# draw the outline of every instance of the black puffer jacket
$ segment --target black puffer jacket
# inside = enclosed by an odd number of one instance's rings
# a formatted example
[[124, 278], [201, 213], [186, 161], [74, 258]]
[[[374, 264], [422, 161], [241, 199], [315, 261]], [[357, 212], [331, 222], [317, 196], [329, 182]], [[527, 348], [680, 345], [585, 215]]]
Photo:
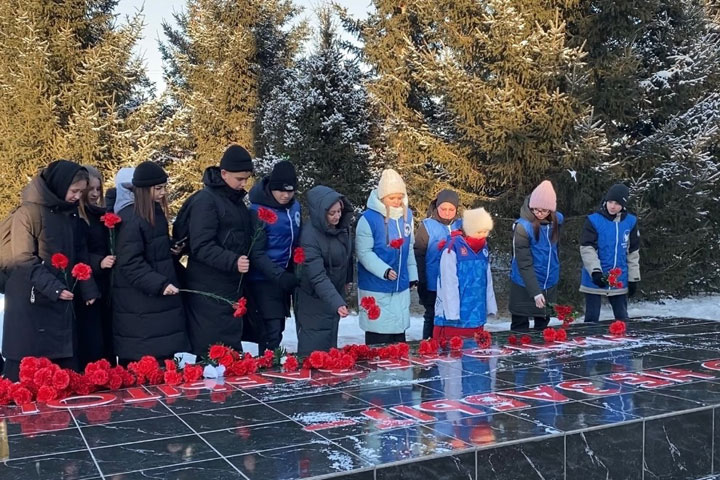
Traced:
[[145, 355], [168, 357], [177, 352], [187, 351], [188, 345], [183, 304], [180, 296], [164, 296], [163, 292], [169, 284], [178, 285], [174, 261], [171, 254], [167, 220], [160, 206], [155, 204], [155, 226], [136, 215], [132, 203], [118, 212], [123, 221], [118, 226], [116, 252], [117, 258], [114, 275], [113, 302], [113, 325], [115, 353], [122, 359], [136, 360]]
[[[222, 178], [219, 167], [209, 167], [204, 174], [203, 180], [205, 187], [193, 197], [188, 225], [189, 229], [188, 240], [190, 250], [187, 269], [184, 276], [185, 286], [190, 289], [213, 293], [229, 300], [236, 300], [245, 293], [237, 291], [241, 276], [237, 269], [237, 261], [239, 257], [248, 253], [254, 231], [255, 222], [243, 200], [246, 194], [243, 190], [237, 191], [228, 187]], [[206, 356], [209, 345], [219, 342], [242, 351], [243, 321], [233, 317], [233, 310], [228, 304], [195, 294], [190, 294], [185, 296], [188, 309], [188, 327], [193, 353]], [[250, 263], [261, 270], [267, 278], [276, 279], [284, 271], [272, 263], [264, 253], [265, 236], [261, 233], [253, 246], [250, 256]], [[246, 277], [242, 282], [247, 285]]]
[[[301, 354], [306, 354], [318, 349], [326, 349], [326, 345], [313, 345], [313, 338], [324, 338], [320, 331], [336, 329], [339, 318], [337, 309], [347, 304], [344, 297], [344, 286], [353, 281], [351, 224], [353, 217], [352, 207], [346, 198], [329, 187], [317, 186], [308, 192], [307, 197], [310, 213], [310, 221], [304, 225], [301, 235], [301, 245], [305, 252], [306, 259], [301, 268], [300, 286], [297, 290], [296, 312], [298, 328], [319, 333], [316, 335], [301, 335], [311, 342], [298, 347], [302, 349]], [[343, 201], [344, 206], [340, 221], [336, 228], [328, 227], [326, 219], [326, 211], [339, 200]]]
[[[75, 205], [64, 201], [70, 181], [82, 166], [71, 162], [59, 161], [51, 164], [23, 190], [21, 206], [14, 213], [12, 219], [11, 238], [12, 262], [8, 279], [5, 300], [3, 355], [16, 361], [26, 356], [45, 356], [49, 358], [67, 358], [75, 355], [76, 332], [75, 315], [72, 302], [58, 300], [62, 290], [72, 288], [73, 281], [69, 272], [77, 262], [89, 263], [83, 227]], [[94, 280], [79, 282], [75, 291], [76, 297], [83, 301], [100, 297]], [[51, 256], [60, 252], [69, 258], [67, 284], [63, 272], [51, 266]]]

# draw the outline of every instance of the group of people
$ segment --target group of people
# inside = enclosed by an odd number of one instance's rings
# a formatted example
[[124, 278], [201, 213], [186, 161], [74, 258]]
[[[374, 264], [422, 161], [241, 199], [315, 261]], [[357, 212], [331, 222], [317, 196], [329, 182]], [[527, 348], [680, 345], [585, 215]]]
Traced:
[[[353, 205], [339, 192], [320, 184], [306, 192], [306, 217], [296, 196], [298, 181], [292, 162], [281, 161], [246, 193], [254, 168], [250, 154], [238, 144], [228, 147], [217, 165], [204, 170], [203, 188], [186, 199], [169, 230], [167, 195], [168, 174], [158, 164], [148, 161], [116, 173], [114, 187], [104, 195], [102, 175], [95, 168], [64, 160], [52, 162], [24, 188], [21, 204], [3, 224], [8, 224], [1, 282], [6, 293], [2, 353], [6, 360], [3, 375], [16, 381], [22, 357], [44, 355], [63, 367], [79, 369], [101, 357], [124, 365], [148, 354], [164, 360], [186, 350], [205, 357], [211, 344], [221, 343], [242, 351], [242, 340], [258, 342], [260, 352], [279, 347], [291, 307], [295, 312], [299, 356], [337, 346], [339, 320], [348, 315], [356, 264], [360, 323], [367, 345], [403, 341], [410, 324], [410, 290], [416, 288], [425, 311], [423, 337], [471, 336], [483, 327], [488, 315], [497, 314], [487, 238], [493, 228], [493, 217], [483, 208], [460, 210], [459, 194], [450, 190], [439, 191], [416, 230], [404, 180], [396, 170], [385, 169], [356, 224]], [[558, 247], [563, 217], [556, 209], [556, 196], [550, 181], [543, 181], [525, 201], [514, 225], [510, 299], [513, 329], [528, 329], [531, 317], [537, 330], [546, 327], [550, 317], [549, 305], [556, 301], [560, 267]], [[581, 289], [586, 295], [586, 321], [598, 321], [601, 297], [608, 296], [617, 319], [627, 318], [627, 298], [639, 280], [639, 240], [635, 217], [626, 211], [629, 189], [620, 183], [609, 190], [599, 210], [588, 217], [580, 240], [583, 268]], [[79, 262], [91, 265], [92, 278], [76, 282], [67, 272]], [[247, 301], [246, 318], [236, 318], [233, 308], [216, 298], [237, 300], [243, 296]], [[102, 219], [109, 211], [121, 218], [111, 235]], [[67, 257], [67, 269], [54, 263], [52, 257], [60, 252]], [[608, 271], [620, 268], [619, 283], [608, 284]], [[301, 265], [296, 265], [293, 256], [299, 246], [305, 254]], [[263, 210], [272, 210], [274, 221], [263, 221]]]

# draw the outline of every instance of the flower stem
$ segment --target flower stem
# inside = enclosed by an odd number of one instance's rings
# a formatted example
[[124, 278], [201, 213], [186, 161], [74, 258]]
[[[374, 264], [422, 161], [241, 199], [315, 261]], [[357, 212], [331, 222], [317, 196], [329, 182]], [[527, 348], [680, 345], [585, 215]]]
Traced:
[[201, 295], [206, 296], [213, 299], [227, 303], [232, 306], [234, 306], [236, 302], [227, 299], [221, 296], [212, 293], [195, 290], [189, 289], [179, 289], [180, 292], [184, 292]]

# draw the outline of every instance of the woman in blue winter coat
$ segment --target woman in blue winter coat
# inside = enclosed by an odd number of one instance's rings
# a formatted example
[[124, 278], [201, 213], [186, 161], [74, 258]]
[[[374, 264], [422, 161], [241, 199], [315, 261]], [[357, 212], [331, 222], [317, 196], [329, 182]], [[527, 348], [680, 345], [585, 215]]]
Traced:
[[360, 326], [365, 332], [365, 344], [379, 344], [405, 341], [405, 331], [410, 325], [410, 288], [417, 284], [418, 276], [415, 258], [413, 250], [414, 238], [412, 213], [408, 208], [407, 194], [405, 183], [395, 170], [388, 169], [383, 171], [378, 187], [371, 192], [367, 202], [367, 208], [358, 222], [355, 241], [358, 263], [358, 276], [359, 298], [373, 297], [380, 310], [380, 317], [372, 321], [363, 308], [360, 312]]
[[414, 248], [419, 277], [418, 290], [419, 299], [425, 310], [423, 330], [423, 338], [431, 338], [434, 324], [434, 307], [437, 296], [437, 282], [442, 249], [438, 248], [438, 244], [446, 239], [451, 232], [461, 228], [462, 223], [458, 216], [459, 197], [457, 193], [451, 190], [443, 189], [432, 202], [428, 210], [428, 217], [420, 223], [415, 239]]
[[463, 215], [462, 235], [452, 235], [447, 237], [442, 251], [435, 309], [435, 324], [432, 337], [439, 341], [447, 340], [455, 336], [470, 337], [484, 328], [488, 315], [496, 315], [497, 305], [495, 297], [490, 266], [490, 258], [487, 237], [493, 227], [492, 217], [482, 208], [465, 211]]
[[560, 268], [558, 252], [559, 229], [563, 222], [563, 215], [556, 211], [556, 194], [550, 181], [544, 180], [524, 202], [520, 212], [520, 218], [513, 224], [513, 256], [510, 277], [511, 281], [509, 309], [512, 316], [511, 330], [528, 330], [529, 320], [533, 316], [535, 330], [542, 330], [547, 327], [550, 317], [549, 305], [556, 302]]
[[266, 237], [266, 255], [276, 265], [285, 271], [279, 278], [279, 284], [266, 278], [262, 271], [251, 263], [248, 279], [249, 297], [257, 316], [262, 318], [261, 331], [253, 333], [259, 336], [259, 355], [267, 349], [274, 350], [280, 346], [285, 325], [285, 320], [290, 314], [291, 295], [298, 283], [294, 274], [293, 251], [300, 243], [301, 205], [295, 198], [297, 179], [295, 168], [289, 161], [281, 161], [275, 165], [270, 175], [254, 185], [250, 192], [251, 211], [256, 212], [261, 207], [271, 209], [276, 213], [278, 220], [273, 224], [263, 224]]
[[[598, 322], [602, 297], [607, 297], [612, 307], [615, 319], [627, 321], [627, 297], [633, 295], [640, 280], [639, 254], [640, 240], [636, 217], [626, 210], [629, 194], [629, 188], [622, 184], [616, 184], [609, 189], [598, 212], [592, 214], [587, 217], [581, 236], [581, 255], [583, 266], [580, 290], [586, 296], [585, 322]], [[609, 272], [618, 268], [621, 272], [613, 286], [608, 280]]]

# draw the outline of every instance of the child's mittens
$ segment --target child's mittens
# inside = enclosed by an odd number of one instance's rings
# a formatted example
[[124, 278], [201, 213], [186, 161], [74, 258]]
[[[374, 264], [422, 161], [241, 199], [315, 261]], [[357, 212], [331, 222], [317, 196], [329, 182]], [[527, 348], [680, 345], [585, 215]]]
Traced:
[[603, 277], [603, 276], [602, 272], [596, 271], [591, 274], [592, 280], [594, 284], [600, 288], [605, 288], [609, 287], [607, 282]]

